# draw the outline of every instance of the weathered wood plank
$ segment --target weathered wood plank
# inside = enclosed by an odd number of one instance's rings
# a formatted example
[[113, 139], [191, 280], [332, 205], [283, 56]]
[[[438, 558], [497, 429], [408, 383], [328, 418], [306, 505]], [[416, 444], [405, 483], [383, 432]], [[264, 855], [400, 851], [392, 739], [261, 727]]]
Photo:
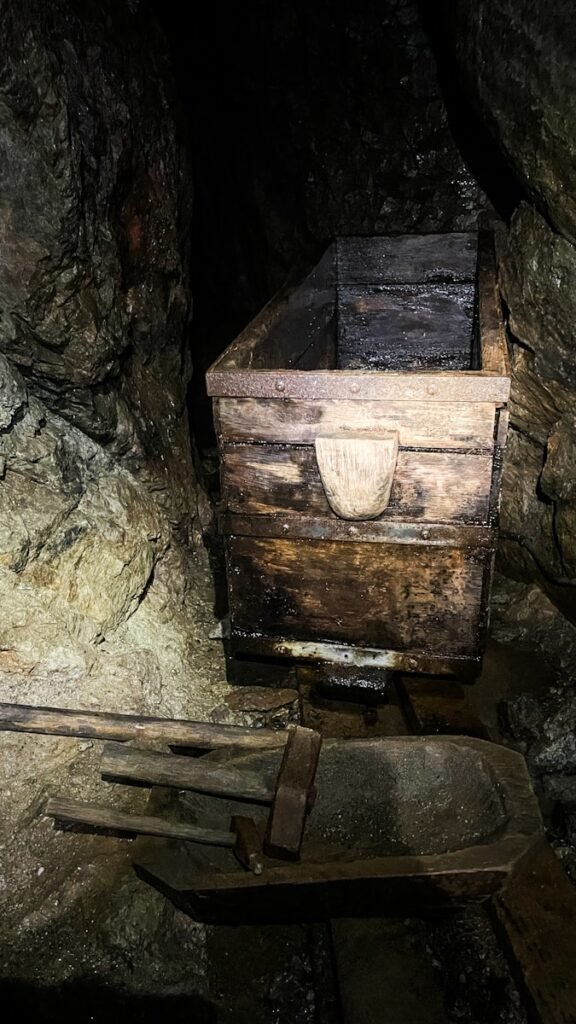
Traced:
[[[488, 522], [492, 466], [492, 456], [486, 455], [406, 450], [400, 448], [393, 478], [389, 504], [384, 519], [401, 519], [439, 523], [459, 522], [481, 524]], [[230, 511], [245, 514], [268, 514], [304, 513], [334, 518], [321, 483], [313, 448], [308, 446], [292, 447], [255, 444], [226, 444], [222, 451], [222, 481], [225, 504]]]
[[197, 827], [181, 822], [168, 820], [155, 816], [134, 814], [108, 807], [84, 803], [67, 797], [55, 797], [48, 800], [44, 812], [47, 816], [58, 821], [89, 826], [110, 831], [153, 836], [181, 840], [189, 842], [226, 847], [234, 847], [236, 840], [234, 833]]
[[331, 246], [310, 273], [298, 283], [292, 280], [271, 300], [208, 370], [207, 379], [209, 389], [215, 373], [239, 370], [331, 368], [336, 366], [336, 304], [335, 249]]
[[288, 734], [286, 730], [254, 729], [247, 727], [220, 725], [182, 720], [176, 720], [99, 712], [88, 712], [80, 710], [31, 706], [16, 704], [0, 703], [0, 730], [118, 741], [143, 740], [171, 746], [210, 749], [232, 746], [255, 750], [285, 745]]
[[484, 403], [506, 403], [510, 392], [510, 377], [486, 371], [392, 372], [333, 370], [224, 370], [214, 366], [207, 378], [208, 394], [214, 397], [257, 398], [261, 399], [282, 397], [316, 402], [326, 400], [379, 401]]
[[224, 536], [246, 536], [323, 541], [328, 540], [343, 543], [391, 544], [431, 548], [458, 548], [469, 553], [482, 550], [488, 555], [495, 550], [497, 537], [495, 530], [489, 527], [414, 523], [390, 520], [370, 521], [350, 523], [337, 518], [327, 519], [303, 514], [277, 517], [262, 515], [248, 516], [233, 514], [219, 516], [219, 523]]
[[388, 236], [382, 237], [341, 237], [337, 241], [338, 282], [345, 284], [366, 284], [428, 282], [465, 282], [474, 280], [476, 264], [476, 233], [446, 233], [445, 234]]
[[214, 764], [206, 760], [126, 747], [120, 744], [107, 744], [104, 748], [100, 765], [102, 775], [110, 778], [212, 794], [233, 799], [243, 799], [259, 802], [271, 802], [274, 792], [261, 777], [252, 772]]
[[219, 427], [222, 441], [312, 444], [319, 433], [345, 428], [352, 430], [398, 430], [400, 446], [441, 449], [480, 449], [485, 452], [492, 452], [494, 445], [495, 406], [487, 402], [469, 403], [438, 402], [321, 401], [238, 399], [222, 399], [217, 403]]
[[465, 552], [456, 548], [429, 548], [395, 544], [369, 544], [233, 537], [228, 540], [228, 574], [234, 630], [309, 641], [323, 640], [444, 655], [475, 656], [478, 649], [477, 626], [480, 617], [485, 551]]
[[346, 288], [340, 294], [338, 317], [339, 329], [338, 352], [338, 368], [387, 371], [432, 369], [441, 370], [472, 370], [474, 284], [456, 285], [386, 286], [372, 289]]
[[478, 238], [478, 325], [480, 348], [481, 370], [509, 376], [511, 371], [498, 282], [493, 230], [489, 229], [489, 222], [481, 220]]
[[510, 964], [520, 983], [536, 1020], [543, 1024], [576, 1024], [576, 892], [557, 857], [544, 840], [525, 860], [502, 893], [493, 899], [492, 908], [497, 929], [504, 938], [510, 957]]
[[321, 734], [314, 730], [298, 726], [293, 728], [285, 746], [281, 765], [278, 775], [272, 808], [269, 816], [264, 848], [268, 855], [285, 859], [299, 859], [307, 816], [314, 801], [314, 784], [322, 742]]
[[408, 672], [416, 672], [428, 675], [457, 675], [481, 666], [481, 650], [474, 656], [466, 655], [458, 656], [410, 650], [400, 651], [379, 647], [360, 646], [343, 642], [310, 641], [259, 635], [250, 632], [232, 629], [229, 647], [235, 654], [269, 658], [289, 658], [299, 662], [313, 664], [324, 663], [329, 665], [351, 667], [362, 669], [372, 668]]

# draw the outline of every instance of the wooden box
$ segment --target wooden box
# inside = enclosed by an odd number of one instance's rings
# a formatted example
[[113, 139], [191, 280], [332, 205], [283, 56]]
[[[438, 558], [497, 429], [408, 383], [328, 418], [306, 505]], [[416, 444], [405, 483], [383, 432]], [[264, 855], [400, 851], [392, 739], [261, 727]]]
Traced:
[[213, 400], [221, 463], [222, 503], [221, 528], [225, 537], [232, 643], [237, 652], [440, 674], [480, 665], [488, 617], [498, 511], [501, 462], [506, 438], [509, 367], [496, 282], [493, 236], [487, 225], [477, 233], [337, 239], [302, 283], [277, 295], [207, 372], [207, 385]]

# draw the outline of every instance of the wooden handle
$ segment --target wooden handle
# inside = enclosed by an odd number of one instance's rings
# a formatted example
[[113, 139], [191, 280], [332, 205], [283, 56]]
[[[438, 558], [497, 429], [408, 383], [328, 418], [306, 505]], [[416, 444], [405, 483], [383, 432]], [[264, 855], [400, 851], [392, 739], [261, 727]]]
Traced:
[[235, 799], [271, 803], [275, 791], [259, 776], [248, 770], [213, 763], [205, 760], [126, 747], [121, 744], [110, 743], [105, 745], [101, 760], [101, 774], [109, 778], [195, 791]]
[[371, 520], [381, 515], [388, 506], [397, 457], [398, 445], [398, 431], [381, 431], [377, 433], [346, 432], [317, 435], [315, 442], [316, 455], [320, 476], [329, 505], [338, 517], [348, 520]]
[[143, 740], [162, 743], [169, 746], [208, 749], [236, 746], [248, 750], [255, 750], [282, 747], [286, 742], [289, 733], [285, 730], [256, 729], [249, 727], [222, 725], [184, 720], [176, 720], [99, 712], [0, 703], [0, 731], [12, 731], [120, 741]]
[[133, 834], [139, 834], [183, 840], [189, 842], [233, 848], [237, 840], [235, 833], [202, 828], [177, 821], [172, 821], [154, 816], [135, 814], [109, 807], [89, 804], [69, 798], [60, 796], [48, 799], [44, 813], [58, 822], [85, 825], [96, 829]]

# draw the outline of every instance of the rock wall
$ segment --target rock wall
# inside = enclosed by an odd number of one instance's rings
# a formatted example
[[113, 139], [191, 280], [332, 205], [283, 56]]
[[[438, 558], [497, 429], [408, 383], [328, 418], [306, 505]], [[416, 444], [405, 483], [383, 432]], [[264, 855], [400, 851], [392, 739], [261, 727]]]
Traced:
[[[202, 551], [192, 552], [184, 543], [195, 511], [195, 489], [186, 405], [189, 366], [187, 331], [190, 311], [189, 246], [192, 182], [174, 100], [168, 53], [161, 31], [143, 5], [112, 0], [0, 0], [2, 30], [0, 87], [0, 701], [206, 719], [226, 691], [221, 645], [208, 639], [214, 621], [211, 576]], [[184, 984], [166, 943], [166, 903], [132, 877], [129, 843], [110, 838], [56, 832], [41, 812], [47, 795], [60, 793], [94, 802], [144, 808], [146, 792], [102, 784], [99, 773], [100, 743], [0, 732], [0, 976], [49, 983], [88, 975], [118, 984], [195, 989], [194, 969]], [[175, 922], [174, 933], [199, 957], [188, 925]]]
[[576, 46], [572, 4], [566, 1], [547, 6], [539, 0], [445, 0], [440, 5], [450, 37], [443, 50], [448, 59], [454, 61], [460, 83], [524, 196], [500, 245], [501, 290], [508, 310], [513, 364], [510, 437], [503, 486], [501, 569], [517, 581], [537, 584], [572, 622], [576, 621], [576, 446], [576, 163], [576, 109], [572, 100], [576, 89]]
[[188, 522], [195, 504], [186, 411], [186, 389], [190, 373], [186, 332], [190, 308], [188, 241], [192, 200], [191, 177], [186, 151], [176, 119], [168, 52], [157, 24], [139, 3], [54, 0], [0, 0], [2, 31], [2, 67], [0, 71], [0, 348], [22, 372], [32, 393], [55, 412], [118, 455], [162, 498], [174, 523]]

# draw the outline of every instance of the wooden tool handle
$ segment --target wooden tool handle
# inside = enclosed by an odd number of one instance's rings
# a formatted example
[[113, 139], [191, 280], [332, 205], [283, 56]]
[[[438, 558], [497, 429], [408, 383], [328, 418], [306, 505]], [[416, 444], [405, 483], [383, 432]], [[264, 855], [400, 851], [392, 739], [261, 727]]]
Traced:
[[101, 760], [101, 774], [110, 778], [196, 791], [223, 797], [258, 802], [271, 803], [275, 791], [261, 777], [250, 771], [216, 764], [206, 760], [127, 747], [120, 744], [106, 744]]
[[13, 731], [121, 741], [142, 740], [160, 743], [167, 746], [212, 749], [235, 746], [248, 750], [265, 749], [284, 746], [288, 734], [286, 730], [257, 729], [184, 720], [176, 720], [101, 712], [87, 712], [78, 710], [0, 703], [0, 731]]

